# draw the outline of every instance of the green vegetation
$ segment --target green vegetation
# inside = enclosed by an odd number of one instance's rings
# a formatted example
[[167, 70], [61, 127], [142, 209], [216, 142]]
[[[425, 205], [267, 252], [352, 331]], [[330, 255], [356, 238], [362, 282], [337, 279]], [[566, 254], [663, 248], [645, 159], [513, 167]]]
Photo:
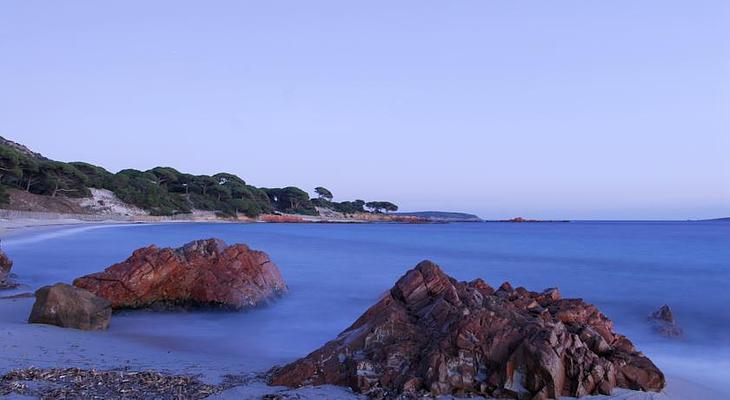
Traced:
[[314, 205], [310, 199], [308, 194], [302, 190], [296, 187], [286, 187], [284, 188], [263, 189], [266, 193], [270, 201], [274, 208], [285, 213], [312, 215], [318, 215]]
[[215, 211], [222, 216], [234, 216], [240, 213], [253, 217], [273, 209], [266, 192], [247, 184], [234, 174], [220, 173], [212, 176], [184, 174], [170, 167], [159, 167], [146, 171], [126, 169], [114, 174], [101, 167], [82, 162], [67, 163], [50, 160], [2, 138], [0, 142], [0, 201], [7, 201], [7, 188], [13, 188], [41, 195], [76, 197], [87, 197], [91, 195], [89, 188], [97, 188], [111, 190], [123, 201], [149, 211], [152, 215], [169, 215], [189, 213], [194, 209]]
[[333, 194], [329, 190], [325, 188], [320, 186], [321, 187], [317, 187], [314, 189], [316, 194], [318, 195], [320, 199], [325, 199], [323, 200], [331, 201], [333, 198]]
[[411, 216], [428, 219], [436, 221], [467, 222], [482, 222], [482, 219], [476, 215], [472, 214], [456, 212], [428, 211], [424, 211], [420, 212], [406, 212], [396, 213], [400, 216]]
[[322, 187], [316, 187], [315, 191], [319, 196], [319, 198], [312, 199], [311, 202], [314, 206], [331, 209], [344, 214], [351, 214], [371, 212], [375, 213], [390, 212], [394, 212], [398, 210], [398, 206], [389, 201], [372, 201], [367, 203], [363, 200], [359, 200], [338, 202], [332, 202], [333, 197], [332, 193], [327, 189]]
[[211, 176], [186, 174], [169, 167], [158, 167], [145, 171], [126, 169], [113, 174], [101, 167], [83, 162], [66, 163], [48, 159], [18, 144], [0, 137], [0, 203], [6, 203], [9, 198], [7, 189], [12, 188], [46, 196], [85, 197], [91, 196], [90, 188], [108, 189], [123, 201], [148, 211], [153, 215], [170, 215], [190, 213], [194, 209], [214, 211], [220, 216], [231, 217], [241, 214], [252, 217], [265, 213], [277, 212], [310, 215], [319, 215], [315, 207], [323, 207], [347, 214], [366, 212], [366, 206], [376, 212], [398, 210], [397, 206], [388, 202], [366, 202], [362, 200], [334, 202], [332, 192], [323, 187], [314, 188], [318, 198], [310, 199], [308, 193], [296, 187], [272, 188], [258, 188], [248, 184], [238, 176], [228, 173], [219, 173]]
[[390, 202], [386, 201], [372, 201], [365, 204], [365, 207], [376, 213], [389, 212], [394, 212], [398, 210], [398, 206]]
[[60, 194], [70, 197], [86, 197], [90, 195], [87, 185], [89, 179], [72, 164], [59, 162], [26, 154], [12, 147], [3, 145], [0, 148], [0, 184], [10, 187], [16, 187], [30, 192], [54, 197]]

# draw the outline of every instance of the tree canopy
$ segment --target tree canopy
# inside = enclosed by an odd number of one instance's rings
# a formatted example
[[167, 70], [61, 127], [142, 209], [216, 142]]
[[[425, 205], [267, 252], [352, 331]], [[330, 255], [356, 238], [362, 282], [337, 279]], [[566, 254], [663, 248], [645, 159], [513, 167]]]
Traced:
[[213, 211], [222, 216], [236, 216], [241, 214], [252, 217], [276, 211], [286, 213], [318, 215], [315, 206], [330, 209], [347, 214], [366, 212], [365, 206], [374, 212], [388, 212], [398, 210], [397, 206], [389, 202], [366, 202], [361, 200], [334, 202], [332, 192], [321, 186], [314, 188], [318, 198], [311, 199], [306, 192], [297, 187], [291, 186], [280, 188], [258, 188], [248, 184], [235, 174], [222, 172], [211, 175], [194, 175], [181, 172], [173, 168], [161, 166], [146, 171], [127, 169], [113, 173], [99, 166], [83, 162], [63, 162], [51, 160], [29, 150], [23, 146], [0, 137], [0, 203], [8, 201], [8, 188], [54, 197], [91, 197], [90, 188], [105, 189], [111, 191], [124, 202], [141, 208], [153, 215], [169, 215], [189, 213], [194, 209]]
[[286, 213], [290, 213], [310, 215], [318, 215], [318, 214], [307, 193], [304, 191], [296, 187], [288, 186], [290, 187], [263, 189], [267, 194], [270, 201], [276, 210]]
[[394, 212], [398, 210], [398, 206], [390, 202], [386, 201], [370, 201], [365, 204], [365, 207], [377, 213], [388, 212]]
[[329, 190], [325, 188], [320, 186], [321, 187], [317, 187], [314, 189], [316, 194], [318, 195], [320, 199], [324, 199], [330, 202], [333, 198], [333, 194]]

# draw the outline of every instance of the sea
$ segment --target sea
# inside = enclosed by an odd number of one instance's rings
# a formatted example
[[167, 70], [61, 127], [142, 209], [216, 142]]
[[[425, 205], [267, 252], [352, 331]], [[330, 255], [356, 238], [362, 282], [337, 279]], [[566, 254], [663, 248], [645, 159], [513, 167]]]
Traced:
[[[730, 223], [689, 221], [578, 221], [563, 223], [346, 224], [188, 223], [141, 225], [80, 226], [15, 236], [2, 241], [3, 248], [14, 261], [13, 271], [24, 292], [57, 282], [70, 282], [76, 277], [102, 270], [127, 258], [135, 248], [151, 245], [177, 247], [195, 239], [219, 238], [229, 243], [243, 243], [269, 254], [288, 284], [289, 292], [269, 305], [245, 312], [172, 312], [132, 311], [115, 314], [108, 332], [64, 333], [71, 330], [41, 326], [24, 328], [24, 334], [47, 342], [42, 346], [30, 339], [26, 353], [0, 359], [2, 369], [54, 362], [113, 368], [115, 363], [150, 368], [160, 365], [170, 369], [240, 372], [264, 371], [307, 355], [348, 327], [407, 271], [426, 258], [460, 281], [481, 277], [495, 288], [505, 281], [535, 291], [558, 286], [563, 296], [581, 298], [595, 305], [615, 322], [615, 330], [627, 336], [672, 379], [676, 378], [730, 393]], [[665, 303], [671, 307], [685, 337], [668, 339], [653, 333], [646, 317]], [[1, 314], [0, 318], [13, 319], [0, 326], [12, 332], [13, 324], [23, 324], [28, 312], [31, 300]], [[90, 349], [84, 358], [63, 346], [65, 338], [80, 340], [74, 345]], [[98, 344], [103, 343], [104, 356], [93, 356]], [[39, 356], [33, 346], [45, 348], [45, 356]]]

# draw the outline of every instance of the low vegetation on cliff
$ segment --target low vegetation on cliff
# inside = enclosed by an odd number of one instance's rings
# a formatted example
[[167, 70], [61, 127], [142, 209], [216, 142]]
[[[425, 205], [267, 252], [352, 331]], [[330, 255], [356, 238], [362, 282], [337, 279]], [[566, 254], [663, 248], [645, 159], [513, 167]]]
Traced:
[[127, 169], [113, 173], [99, 166], [83, 162], [62, 162], [49, 159], [22, 145], [0, 137], [0, 204], [8, 201], [7, 189], [12, 188], [36, 194], [54, 197], [60, 196], [82, 198], [91, 196], [90, 188], [108, 189], [126, 203], [141, 208], [153, 215], [170, 215], [191, 213], [193, 209], [213, 211], [224, 217], [233, 217], [239, 214], [254, 217], [262, 214], [275, 212], [310, 215], [319, 215], [315, 207], [324, 207], [348, 214], [366, 212], [396, 211], [398, 206], [388, 202], [366, 202], [361, 200], [340, 202], [332, 202], [332, 192], [319, 186], [315, 191], [320, 197], [312, 200], [306, 191], [292, 186], [281, 188], [258, 188], [248, 184], [238, 176], [228, 173], [219, 173], [212, 175], [194, 175], [181, 172], [169, 167], [158, 167], [145, 171]]

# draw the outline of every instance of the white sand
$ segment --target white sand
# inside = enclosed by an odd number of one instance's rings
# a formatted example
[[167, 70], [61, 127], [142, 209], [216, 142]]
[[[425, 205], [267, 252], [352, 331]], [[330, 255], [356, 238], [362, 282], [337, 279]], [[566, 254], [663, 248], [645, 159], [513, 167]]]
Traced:
[[65, 219], [0, 219], [0, 238], [4, 238], [16, 236], [22, 234], [38, 233], [43, 231], [52, 230], [56, 230], [77, 225], [99, 225], [112, 224], [129, 223], [131, 222], [109, 221], [85, 221], [77, 219]]

